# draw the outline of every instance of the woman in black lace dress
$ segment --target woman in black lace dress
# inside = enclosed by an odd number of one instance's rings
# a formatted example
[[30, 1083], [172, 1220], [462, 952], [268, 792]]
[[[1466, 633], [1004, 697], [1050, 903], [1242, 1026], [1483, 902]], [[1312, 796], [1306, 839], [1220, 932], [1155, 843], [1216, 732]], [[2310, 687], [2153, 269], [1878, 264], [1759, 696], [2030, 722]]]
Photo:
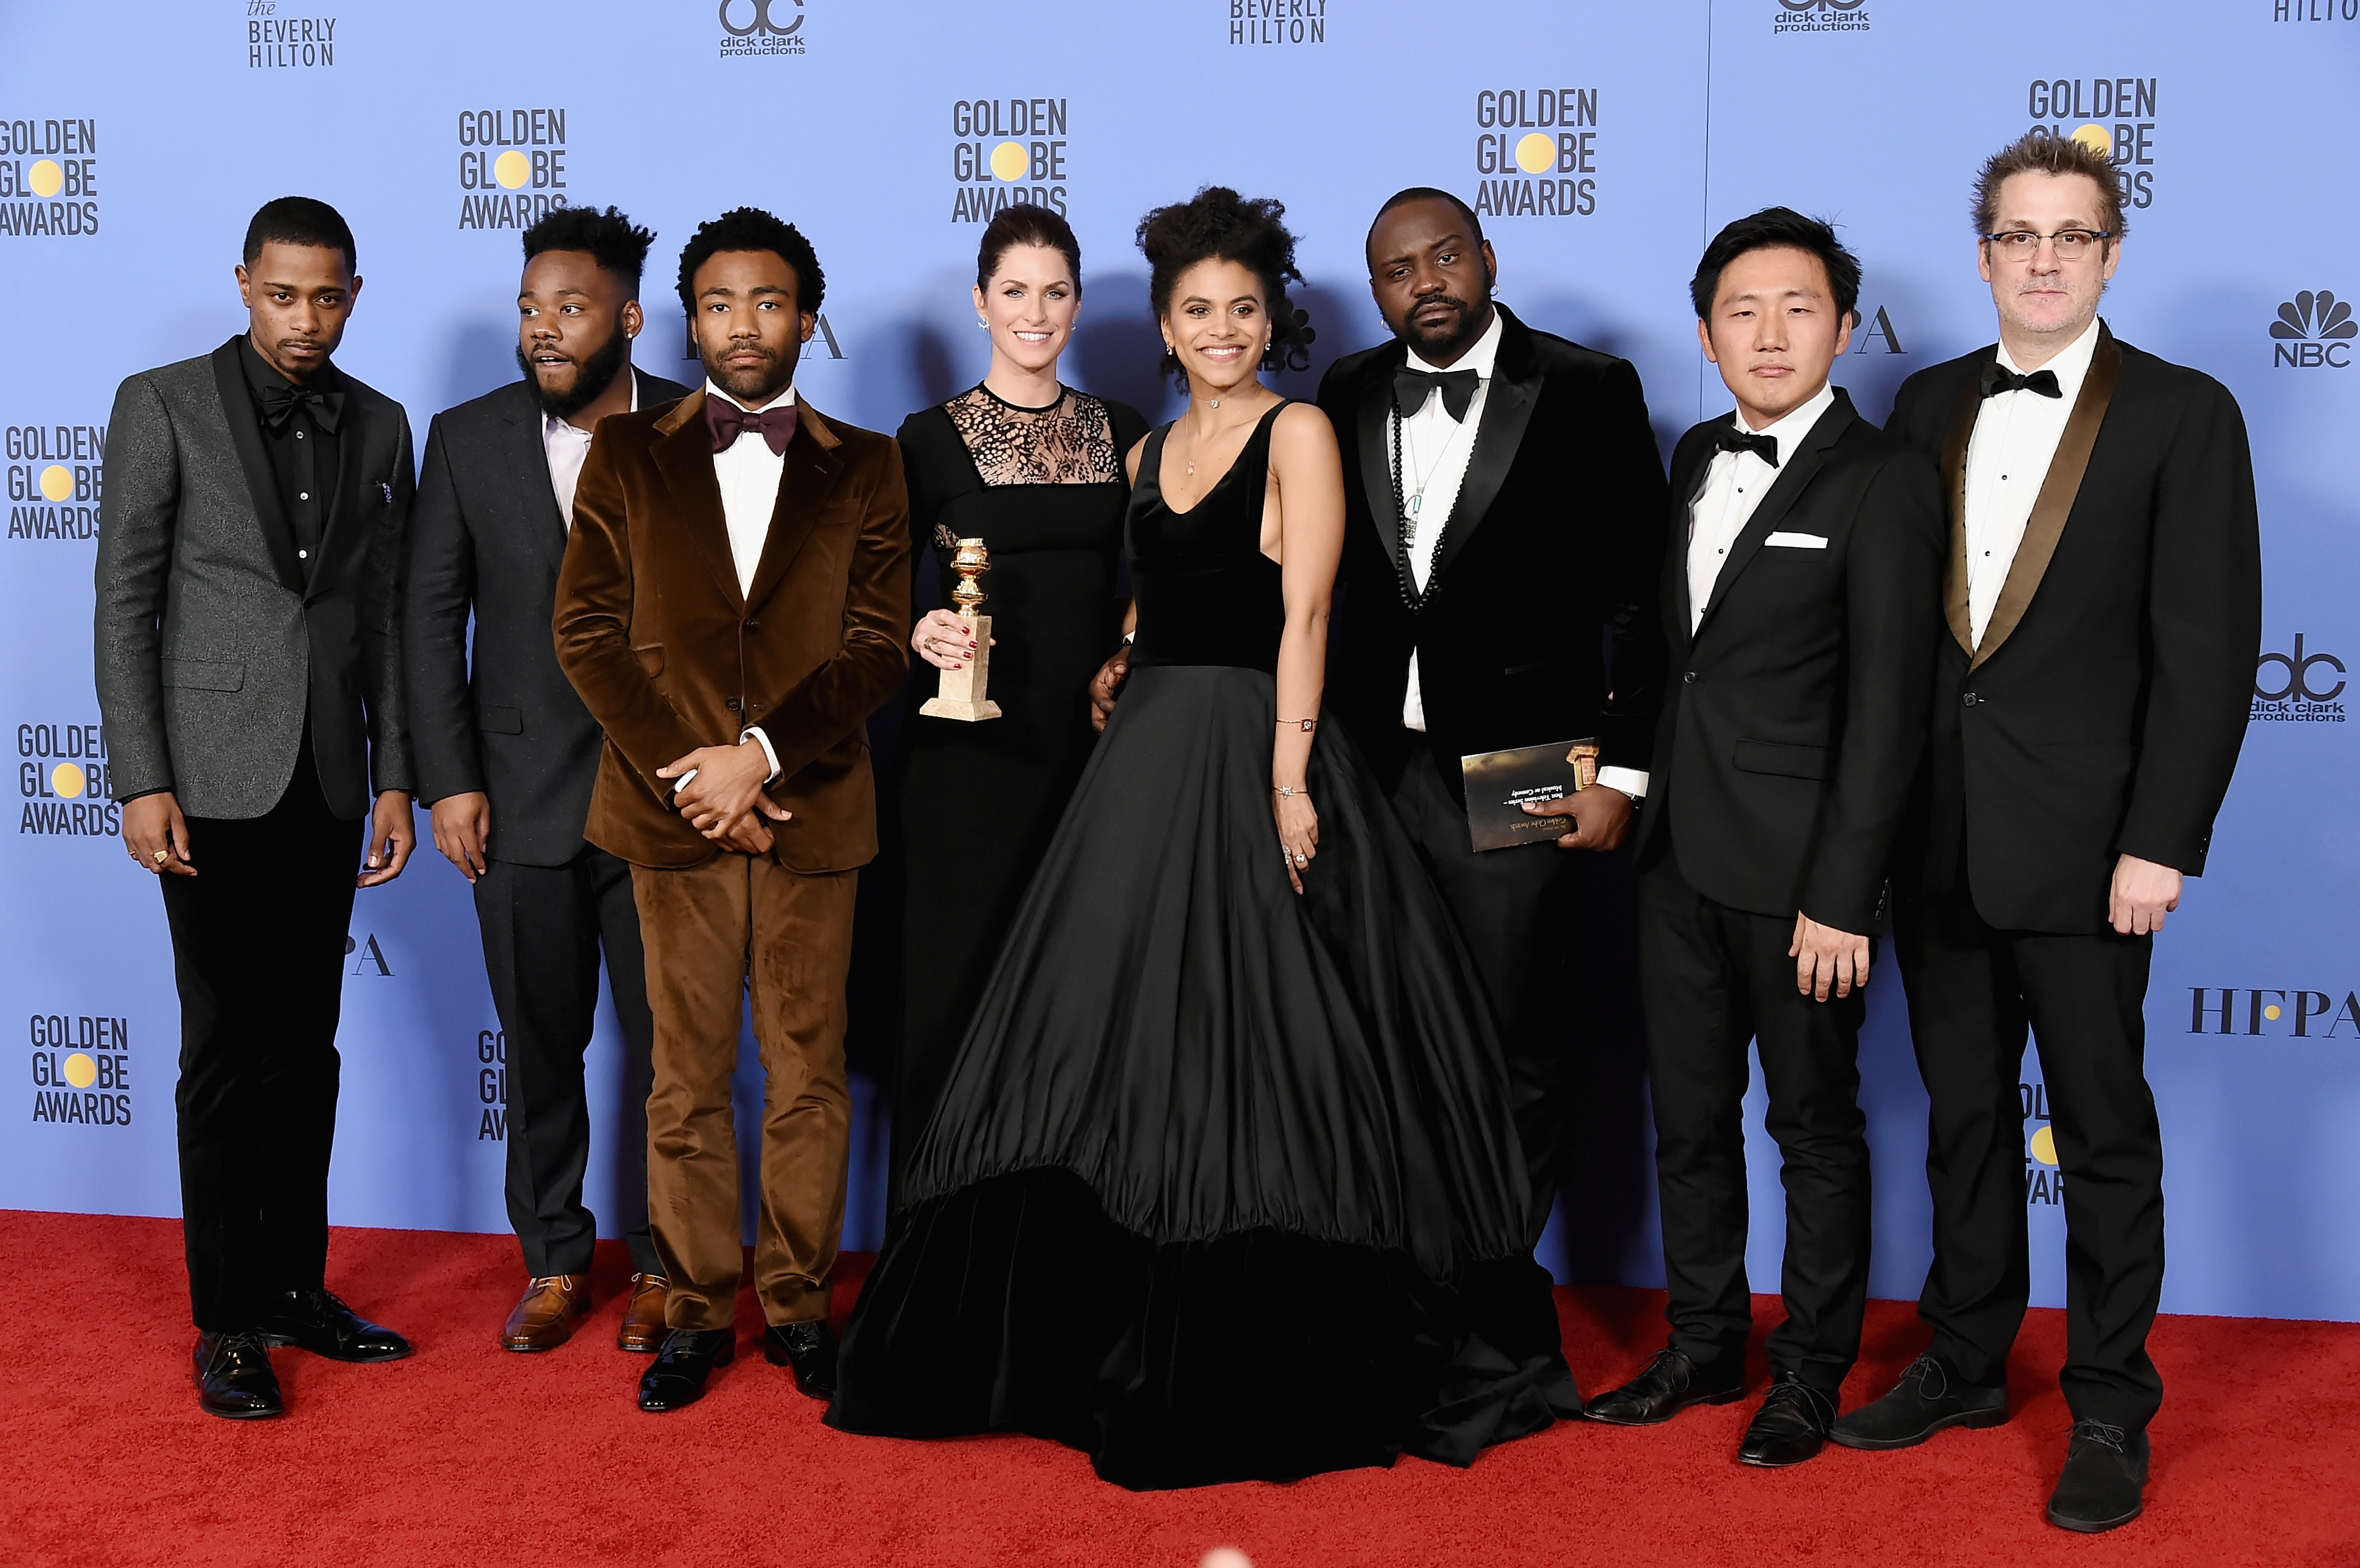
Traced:
[[1345, 733], [1322, 716], [1326, 620], [1346, 523], [1338, 443], [1323, 414], [1262, 387], [1256, 370], [1283, 343], [1294, 248], [1276, 205], [1214, 187], [1142, 224], [1153, 305], [1191, 395], [1189, 411], [1134, 448], [1128, 530], [1139, 632], [1120, 702], [1025, 894], [930, 1120], [910, 1148], [898, 1209], [844, 1344], [831, 1426], [923, 1437], [1015, 1428], [1085, 1448], [1106, 1479], [1153, 1488], [1390, 1464], [1402, 1451], [1466, 1465], [1484, 1448], [1579, 1411], [1549, 1290], [1524, 1234], [1528, 1193], [1500, 1050], [1479, 975], [1378, 781]]
[[[904, 1032], [894, 1101], [893, 1160], [896, 1171], [932, 1107], [1032, 868], [1037, 866], [1093, 744], [1087, 684], [1119, 636], [1125, 605], [1116, 598], [1116, 568], [1128, 490], [1121, 456], [1146, 429], [1132, 408], [1063, 387], [1057, 374], [1081, 299], [1078, 245], [1065, 219], [1041, 207], [1017, 204], [1000, 212], [982, 236], [974, 305], [992, 342], [990, 372], [978, 387], [909, 417], [900, 430], [918, 553], [912, 647], [918, 659], [906, 722], [901, 809], [906, 859]], [[988, 690], [1003, 716], [976, 723], [919, 714], [918, 706], [937, 691], [933, 668], [956, 669], [969, 658], [967, 632], [949, 606], [957, 539], [980, 537], [991, 554], [984, 610], [995, 620]]]

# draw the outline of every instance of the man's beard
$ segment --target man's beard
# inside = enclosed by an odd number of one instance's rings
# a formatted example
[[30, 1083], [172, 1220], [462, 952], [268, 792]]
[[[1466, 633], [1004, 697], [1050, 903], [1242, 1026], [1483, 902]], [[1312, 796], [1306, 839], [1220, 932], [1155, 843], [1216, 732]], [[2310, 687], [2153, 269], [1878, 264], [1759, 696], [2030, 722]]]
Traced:
[[[1397, 332], [1421, 357], [1438, 364], [1451, 362], [1471, 346], [1488, 326], [1483, 307], [1448, 295], [1416, 300]], [[1439, 330], [1421, 327], [1416, 319], [1418, 311], [1437, 301], [1456, 308], [1448, 326]]]
[[[705, 354], [700, 344], [700, 357], [706, 374], [715, 386], [746, 406], [760, 406], [785, 390], [792, 381], [792, 365], [781, 376], [781, 359], [773, 353], [760, 367], [742, 370], [716, 364]], [[734, 352], [737, 345], [725, 343], [722, 353]]]
[[585, 360], [577, 361], [578, 376], [572, 391], [558, 395], [545, 389], [526, 350], [519, 346], [517, 352], [518, 362], [538, 404], [549, 417], [567, 420], [601, 397], [626, 365], [630, 340], [619, 328]]

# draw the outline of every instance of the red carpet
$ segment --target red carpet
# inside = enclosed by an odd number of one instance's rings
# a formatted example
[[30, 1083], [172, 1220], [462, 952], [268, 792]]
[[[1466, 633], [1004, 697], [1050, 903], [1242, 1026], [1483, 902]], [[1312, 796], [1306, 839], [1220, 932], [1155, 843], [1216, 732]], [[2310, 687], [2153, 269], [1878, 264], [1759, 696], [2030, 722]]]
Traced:
[[[2010, 1425], [1887, 1455], [1831, 1451], [1791, 1472], [1747, 1472], [1732, 1457], [1751, 1404], [1693, 1411], [1663, 1428], [1632, 1432], [1573, 1422], [1491, 1452], [1466, 1473], [1418, 1461], [1305, 1481], [1138, 1496], [1098, 1483], [1081, 1454], [1022, 1436], [923, 1444], [833, 1433], [781, 1371], [743, 1354], [699, 1406], [668, 1417], [642, 1416], [629, 1399], [642, 1361], [612, 1349], [623, 1256], [602, 1256], [595, 1330], [555, 1353], [524, 1357], [497, 1349], [497, 1327], [523, 1280], [508, 1237], [355, 1230], [337, 1233], [330, 1280], [362, 1310], [409, 1333], [420, 1354], [393, 1367], [340, 1367], [290, 1349], [276, 1356], [291, 1412], [275, 1422], [227, 1423], [202, 1414], [191, 1391], [178, 1224], [155, 1220], [0, 1213], [18, 1330], [0, 1420], [8, 1489], [0, 1511], [0, 1562], [10, 1565], [491, 1564], [557, 1568], [581, 1563], [1193, 1565], [1212, 1544], [1237, 1543], [1262, 1568], [1560, 1564], [2203, 1564], [2360, 1565], [2360, 1325], [2167, 1317], [2153, 1345], [2169, 1386], [2146, 1518], [2102, 1539], [2069, 1536], [2041, 1519], [2070, 1422], [2053, 1381], [2063, 1346], [2061, 1313], [2035, 1312], [2014, 1363], [2017, 1411]], [[1631, 1290], [1560, 1291], [1569, 1356], [1585, 1390], [1615, 1381], [1661, 1343], [1660, 1296]], [[1866, 1352], [1845, 1402], [1882, 1389], [1923, 1341], [1908, 1306], [1873, 1303]]]

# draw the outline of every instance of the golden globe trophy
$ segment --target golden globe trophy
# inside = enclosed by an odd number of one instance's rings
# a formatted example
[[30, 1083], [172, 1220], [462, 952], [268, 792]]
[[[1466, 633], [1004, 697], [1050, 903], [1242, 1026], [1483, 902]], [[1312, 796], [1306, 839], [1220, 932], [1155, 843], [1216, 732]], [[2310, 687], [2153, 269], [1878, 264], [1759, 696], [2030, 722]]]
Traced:
[[951, 596], [976, 648], [971, 661], [959, 669], [941, 670], [938, 695], [922, 704], [921, 713], [967, 722], [978, 722], [1001, 716], [1002, 709], [985, 696], [989, 656], [991, 618], [978, 612], [986, 596], [976, 581], [989, 570], [989, 556], [982, 539], [960, 539], [952, 563], [960, 579]]

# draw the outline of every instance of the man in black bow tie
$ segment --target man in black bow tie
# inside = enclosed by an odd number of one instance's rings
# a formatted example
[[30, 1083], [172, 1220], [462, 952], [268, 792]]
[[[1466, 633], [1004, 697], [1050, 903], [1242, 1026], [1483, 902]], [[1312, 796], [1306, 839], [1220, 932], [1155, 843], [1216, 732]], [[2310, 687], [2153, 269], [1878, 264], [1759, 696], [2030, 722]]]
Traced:
[[1896, 855], [1895, 933], [1918, 1058], [1928, 1090], [1935, 1256], [1919, 1304], [1933, 1342], [1889, 1395], [1837, 1423], [1835, 1441], [1863, 1449], [1907, 1447], [1950, 1425], [1988, 1426], [2007, 1419], [2006, 1361], [2029, 1296], [2020, 1070], [2028, 1031], [2038, 1039], [2069, 1225], [2067, 1356], [2060, 1381], [2076, 1422], [2048, 1518], [2073, 1530], [2110, 1530], [2139, 1514], [2161, 1379], [2145, 1347], [2163, 1281], [2162, 1153], [2155, 1102], [2144, 1074], [2144, 1006], [2154, 938], [2205, 858], [2246, 724], [2261, 622], [2258, 523], [2248, 441], [2236, 403], [2219, 382], [2120, 343], [2096, 312], [2122, 257], [2125, 218], [2116, 172], [2103, 151], [2036, 132], [1987, 161], [1974, 194], [1979, 265], [1999, 314], [2000, 343], [1919, 373], [1903, 386], [1888, 429], [1939, 463], [1951, 525], [1925, 785]]
[[1782, 1322], [1768, 1336], [1771, 1386], [1739, 1449], [1743, 1464], [1786, 1466], [1821, 1453], [1860, 1341], [1868, 1283], [1870, 1184], [1856, 1056], [1890, 846], [1923, 749], [1943, 536], [1933, 468], [1921, 455], [1868, 424], [1828, 376], [1850, 342], [1861, 267], [1825, 223], [1775, 207], [1729, 224], [1707, 247], [1691, 285], [1700, 342], [1736, 400], [1735, 412], [1690, 430], [1673, 454], [1672, 542], [1663, 563], [1661, 605], [1673, 666], [1637, 845], [1640, 882], [1639, 964], [1646, 1016], [1670, 1342], [1633, 1381], [1590, 1402], [1591, 1419], [1621, 1425], [1656, 1424], [1691, 1405], [1739, 1398], [1753, 1312], [1745, 1264], [1749, 1199], [1743, 1124], [1750, 1043], [1757, 1044], [1786, 1197]]
[[126, 847], [142, 870], [158, 877], [173, 944], [183, 1035], [176, 1101], [187, 1256], [202, 1408], [223, 1418], [272, 1417], [283, 1409], [268, 1347], [290, 1344], [344, 1361], [381, 1361], [410, 1354], [402, 1336], [361, 1319], [325, 1286], [328, 1173], [336, 1108], [342, 962], [355, 890], [398, 877], [415, 843], [399, 663], [399, 579], [414, 471], [403, 409], [331, 364], [361, 289], [351, 230], [325, 202], [284, 197], [255, 214], [235, 272], [250, 326], [209, 355], [139, 374], [123, 383], [115, 406], [96, 571], [95, 676]]
[[[1592, 862], [1628, 836], [1634, 798], [1644, 795], [1665, 652], [1650, 602], [1663, 539], [1665, 483], [1638, 376], [1631, 364], [1531, 328], [1492, 298], [1498, 262], [1474, 212], [1448, 191], [1416, 187], [1391, 197], [1374, 221], [1366, 246], [1372, 294], [1395, 339], [1335, 363], [1318, 392], [1341, 441], [1348, 508], [1336, 647], [1327, 699], [1393, 790], [1394, 803], [1459, 920], [1499, 1012], [1532, 1188], [1531, 1236], [1536, 1241], [1580, 1140], [1575, 1054], [1601, 1012], [1583, 975], [1585, 954], [1622, 943], [1583, 940]], [[1599, 787], [1570, 796], [1557, 843], [1475, 853], [1465, 812], [1462, 756], [1582, 739], [1600, 745]]]

